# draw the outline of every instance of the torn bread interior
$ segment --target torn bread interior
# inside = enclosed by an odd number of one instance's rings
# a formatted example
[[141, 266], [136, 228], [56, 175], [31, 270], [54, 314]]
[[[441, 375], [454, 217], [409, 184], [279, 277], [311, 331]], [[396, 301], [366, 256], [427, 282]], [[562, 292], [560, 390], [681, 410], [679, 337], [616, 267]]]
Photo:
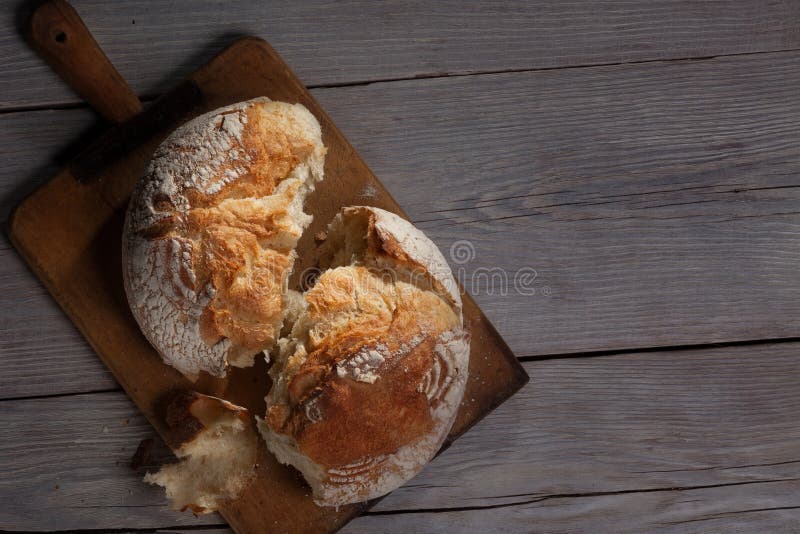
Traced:
[[286, 314], [286, 281], [294, 265], [296, 243], [312, 218], [302, 210], [306, 197], [323, 177], [325, 149], [318, 121], [304, 106], [259, 98], [221, 108], [196, 118], [177, 129], [158, 147], [146, 172], [133, 191], [123, 232], [123, 274], [129, 305], [142, 331], [166, 362], [194, 381], [202, 370], [217, 377], [225, 376], [229, 366], [250, 367], [257, 355], [272, 349], [280, 334]]
[[164, 487], [172, 509], [181, 510], [191, 509], [196, 515], [216, 511], [222, 503], [237, 498], [254, 478], [258, 444], [258, 435], [251, 417], [246, 409], [218, 398], [187, 391], [176, 393], [166, 407], [165, 417], [170, 433], [170, 443], [179, 461], [162, 467], [157, 473], [147, 473], [144, 481]]
[[355, 207], [345, 208], [330, 225], [321, 256], [322, 273], [304, 298], [290, 335], [279, 342], [280, 353], [270, 372], [274, 384], [267, 398], [268, 413], [258, 426], [270, 450], [279, 460], [297, 468], [311, 486], [317, 504], [335, 506], [367, 500], [386, 494], [414, 476], [437, 453], [452, 425], [464, 394], [469, 356], [469, 338], [463, 327], [461, 300], [449, 267], [436, 246], [410, 223], [395, 215], [377, 208]]

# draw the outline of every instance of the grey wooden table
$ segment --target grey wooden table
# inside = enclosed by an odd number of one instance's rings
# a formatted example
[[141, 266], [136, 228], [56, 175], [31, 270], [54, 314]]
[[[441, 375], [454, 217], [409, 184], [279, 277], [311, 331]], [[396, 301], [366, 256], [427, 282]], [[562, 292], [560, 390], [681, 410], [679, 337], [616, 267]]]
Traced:
[[[468, 433], [421, 474], [347, 527], [345, 532], [800, 532], [800, 3], [792, 0], [518, 2], [220, 1], [73, 1], [111, 59], [144, 100], [155, 98], [241, 33], [265, 37], [285, 57], [414, 220], [447, 252], [456, 246], [467, 253], [451, 258], [466, 285], [523, 362], [532, 379], [525, 389]], [[222, 518], [169, 512], [161, 491], [140, 482], [143, 472], [169, 456], [160, 443], [150, 463], [134, 471], [129, 461], [140, 440], [156, 435], [3, 237], [0, 253], [0, 529], [15, 531], [83, 530], [216, 532], [226, 530]], [[102, 129], [95, 115], [30, 52], [18, 35], [18, 2], [6, 2], [0, 12], [0, 217]], [[512, 278], [506, 292], [487, 282], [501, 271]], [[522, 292], [512, 275], [525, 272]]]

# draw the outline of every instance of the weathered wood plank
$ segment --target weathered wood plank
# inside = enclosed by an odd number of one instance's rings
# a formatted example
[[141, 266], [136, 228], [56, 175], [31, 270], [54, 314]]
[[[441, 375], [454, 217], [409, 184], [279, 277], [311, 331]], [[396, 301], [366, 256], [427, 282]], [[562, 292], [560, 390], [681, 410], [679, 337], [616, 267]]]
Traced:
[[[463, 268], [466, 285], [518, 355], [526, 355], [798, 336], [800, 332], [800, 207], [800, 131], [795, 127], [800, 119], [800, 54], [794, 52], [733, 58], [453, 78], [318, 91], [321, 102], [417, 224], [446, 252], [459, 240], [471, 242], [475, 258], [453, 267]], [[509, 281], [508, 295], [487, 289], [486, 277], [472, 277], [477, 269], [502, 268]], [[523, 269], [535, 269], [534, 295], [515, 292], [512, 277]]]
[[[0, 241], [0, 327], [0, 398], [18, 397], [111, 389], [118, 387], [112, 376], [11, 246], [3, 234]], [[38, 126], [32, 127], [24, 114], [4, 115], [0, 121], [0, 146], [4, 155], [0, 181], [0, 220], [5, 221], [11, 209], [27, 194], [54, 174], [69, 155], [78, 149], [83, 141], [98, 133], [92, 113], [81, 111], [43, 111], [36, 114]]]
[[[4, 162], [0, 170], [0, 220], [5, 221], [13, 207], [36, 188], [50, 178], [73, 156], [94, 137], [103, 131], [96, 123], [96, 119], [92, 113], [84, 109], [76, 110], [45, 110], [32, 113], [12, 113], [0, 116], [0, 153]], [[0, 248], [6, 248], [9, 242], [5, 242]]]
[[[110, 393], [29, 401], [0, 401], [0, 418], [3, 422], [0, 458], [3, 475], [0, 485], [3, 505], [0, 509], [0, 528], [6, 530], [63, 530], [87, 528], [132, 528], [180, 525], [217, 524], [225, 521], [216, 514], [195, 518], [191, 513], [183, 514], [172, 512], [166, 508], [163, 496], [156, 487], [137, 482], [143, 474], [130, 469], [131, 459], [141, 439], [157, 435], [122, 391]], [[159, 442], [153, 461], [170, 458], [166, 446]]]
[[493, 508], [377, 515], [369, 514], [356, 519], [342, 530], [342, 534], [371, 533], [444, 532], [451, 533], [526, 533], [569, 534], [580, 532], [603, 534], [638, 534], [644, 532], [656, 532], [669, 534], [732, 533], [748, 534], [758, 532], [795, 534], [800, 528], [800, 506], [797, 499], [798, 484], [791, 482], [778, 482], [753, 485], [698, 489], [560, 498], [556, 497], [533, 498], [523, 504]]
[[[117, 389], [118, 385], [109, 371], [95, 354], [85, 340], [12, 248], [0, 248], [0, 310], [0, 398], [8, 398]], [[0, 246], [11, 247], [3, 235], [0, 239]]]
[[[214, 0], [199, 0], [189, 3], [169, 0], [110, 2], [100, 0], [73, 0], [74, 5], [114, 64], [139, 94], [158, 94], [201, 65], [234, 36], [248, 34], [267, 38], [307, 84], [339, 84], [359, 81], [487, 71], [514, 70], [747, 53], [800, 48], [800, 33], [792, 22], [800, 19], [800, 5], [790, 0], [767, 3], [733, 0], [697, 3], [691, 0], [648, 1], [561, 2], [557, 0], [534, 2], [375, 2], [350, 0], [346, 2], [242, 1], [232, 5]], [[20, 16], [11, 8], [0, 13], [0, 55], [6, 68], [0, 78], [0, 109], [77, 101], [75, 97], [22, 42], [16, 29]]]
[[[800, 436], [796, 415], [800, 409], [800, 342], [709, 349], [525, 362], [531, 384], [455, 443], [414, 480], [379, 503], [373, 511], [381, 516], [358, 520], [350, 532], [460, 531], [472, 522], [469, 532], [491, 531], [489, 520], [518, 533], [528, 523], [543, 532], [584, 531], [649, 531], [672, 522], [675, 533], [713, 528], [725, 532], [745, 524], [751, 531], [769, 531], [799, 524], [800, 460], [796, 444]], [[126, 465], [141, 438], [155, 435], [121, 392], [0, 403], [0, 471], [7, 473], [0, 482], [0, 525], [7, 529], [154, 528], [213, 522], [214, 518], [195, 519], [166, 512], [160, 492], [141, 483], [140, 474]], [[151, 465], [167, 457], [165, 448], [158, 446]], [[484, 507], [476, 513], [459, 509]]]
[[161, 528], [155, 531], [158, 533], [181, 534], [185, 534], [201, 532], [203, 534], [233, 534], [233, 530], [222, 525], [216, 526], [206, 526], [198, 528], [193, 528], [189, 530], [184, 530], [179, 527], [171, 528], [173, 527]]
[[[476, 256], [465, 264], [452, 263], [467, 287], [519, 356], [798, 336], [800, 308], [800, 159], [799, 154], [800, 52], [709, 60], [452, 78], [314, 90], [319, 99], [411, 216], [447, 252], [455, 242], [468, 239]], [[0, 209], [7, 210], [19, 199], [18, 190], [43, 169], [92, 122], [86, 109], [5, 114], [0, 117], [0, 149], [8, 163], [0, 172]], [[50, 339], [75, 339], [37, 284], [14, 280], [30, 276], [9, 251], [0, 260], [0, 277], [12, 288], [0, 297], [0, 339], [13, 339], [15, 354], [40, 353]], [[78, 391], [97, 380], [100, 388], [113, 387], [83, 344], [71, 341], [37, 372], [37, 359], [2, 358], [3, 397]], [[510, 286], [519, 269], [534, 268], [533, 295], [489, 291], [484, 278], [473, 276], [477, 269], [503, 268]], [[51, 368], [62, 369], [66, 378], [53, 379]], [[17, 314], [16, 301], [24, 303], [25, 313]], [[32, 317], [41, 317], [30, 336]]]
[[457, 442], [453, 450], [436, 459], [432, 467], [376, 507], [375, 511], [406, 510], [506, 504], [540, 496], [700, 486], [796, 478], [800, 472], [800, 457], [795, 443], [800, 434], [795, 415], [800, 407], [800, 383], [796, 380], [800, 365], [800, 342], [697, 350], [639, 353], [602, 357], [568, 358], [526, 362], [525, 367], [531, 377], [530, 385]]

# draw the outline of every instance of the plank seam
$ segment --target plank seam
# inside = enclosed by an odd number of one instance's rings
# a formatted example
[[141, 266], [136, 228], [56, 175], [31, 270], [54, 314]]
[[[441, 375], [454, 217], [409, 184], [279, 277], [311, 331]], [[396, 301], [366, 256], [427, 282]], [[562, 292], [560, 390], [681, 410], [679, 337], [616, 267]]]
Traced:
[[439, 508], [397, 510], [375, 511], [370, 511], [362, 515], [392, 515], [426, 513], [445, 513], [503, 508], [530, 504], [555, 499], [599, 497], [640, 493], [650, 493], [674, 491], [689, 491], [718, 488], [722, 487], [798, 481], [800, 478], [784, 478], [780, 479], [749, 481], [693, 486], [680, 486], [664, 488], [648, 488], [599, 492], [573, 493], [543, 495], [529, 500], [510, 503], [480, 506], [451, 507]]
[[[84, 391], [47, 394], [0, 398], [0, 402], [13, 401], [23, 401], [67, 397], [80, 395], [99, 394], [115, 392], [123, 392], [122, 388], [119, 387], [115, 388], [110, 388]], [[0, 533], [3, 532], [1, 529]]]
[[[724, 348], [728, 347], [755, 346], [773, 344], [781, 344], [800, 343], [800, 336], [794, 337], [707, 343], [695, 344], [617, 349], [536, 355], [518, 356], [517, 360], [524, 363], [561, 359], [606, 357], [640, 353], [675, 352]], [[104, 389], [48, 394], [0, 398], [0, 403], [12, 401], [23, 401], [43, 399], [69, 397], [74, 396], [119, 392], [123, 392], [123, 388], [109, 388]]]
[[227, 523], [209, 525], [184, 525], [148, 528], [144, 529], [138, 528], [108, 528], [86, 529], [58, 530], [0, 530], [0, 534], [43, 534], [47, 533], [70, 534], [95, 533], [99, 532], [112, 534], [117, 533], [155, 533], [173, 530], [188, 531], [200, 531], [224, 528], [230, 528]]
[[791, 336], [793, 337], [718, 342], [676, 345], [604, 350], [546, 354], [542, 355], [517, 356], [518, 361], [525, 362], [572, 358], [594, 357], [615, 356], [638, 353], [671, 352], [712, 349], [745, 346], [755, 346], [771, 344], [787, 344], [800, 342], [800, 336]]
[[[424, 74], [412, 76], [379, 78], [346, 82], [311, 84], [305, 87], [310, 90], [369, 86], [374, 84], [393, 83], [397, 82], [449, 78], [543, 72], [558, 70], [599, 68], [657, 63], [666, 63], [700, 61], [767, 54], [778, 54], [798, 52], [800, 48], [769, 50], [723, 54], [719, 54], [708, 56], [693, 56], [677, 58], [663, 58], [613, 62], [566, 65], [547, 67], [516, 68], [479, 71], [458, 71]], [[57, 102], [38, 105], [14, 106], [7, 108], [0, 108], [0, 115], [38, 111], [50, 111], [89, 108], [88, 104], [82, 102]], [[143, 104], [160, 97], [160, 94], [143, 94], [138, 95]]]
[[[647, 488], [601, 492], [569, 493], [544, 495], [524, 501], [492, 505], [417, 509], [409, 509], [378, 511], [368, 511], [362, 516], [378, 516], [412, 514], [462, 512], [513, 507], [556, 499], [603, 497], [607, 496], [676, 491], [692, 491], [725, 487], [775, 483], [782, 482], [792, 482], [800, 480], [796, 478], [782, 478], [780, 479], [749, 481], [691, 486], [680, 486], [664, 488]], [[75, 534], [100, 532], [117, 533], [153, 533], [171, 530], [185, 530], [199, 531], [223, 528], [229, 528], [227, 524], [157, 527], [144, 529], [117, 528], [113, 529], [88, 529], [53, 531], [26, 531], [0, 530], [3, 534], [40, 534], [46, 532], [57, 532], [61, 534]], [[740, 511], [749, 512], [788, 509], [793, 509], [798, 507], [777, 507]]]

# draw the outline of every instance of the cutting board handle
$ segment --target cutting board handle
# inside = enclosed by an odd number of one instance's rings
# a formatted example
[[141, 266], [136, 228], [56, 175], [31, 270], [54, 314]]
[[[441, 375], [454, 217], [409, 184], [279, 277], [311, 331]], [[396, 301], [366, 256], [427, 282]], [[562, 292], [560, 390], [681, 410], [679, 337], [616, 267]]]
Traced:
[[71, 87], [93, 107], [104, 118], [114, 123], [124, 122], [140, 112], [142, 107], [138, 98], [109, 60], [72, 6], [64, 0], [46, 0], [37, 6], [30, 17], [25, 33], [29, 43]]

